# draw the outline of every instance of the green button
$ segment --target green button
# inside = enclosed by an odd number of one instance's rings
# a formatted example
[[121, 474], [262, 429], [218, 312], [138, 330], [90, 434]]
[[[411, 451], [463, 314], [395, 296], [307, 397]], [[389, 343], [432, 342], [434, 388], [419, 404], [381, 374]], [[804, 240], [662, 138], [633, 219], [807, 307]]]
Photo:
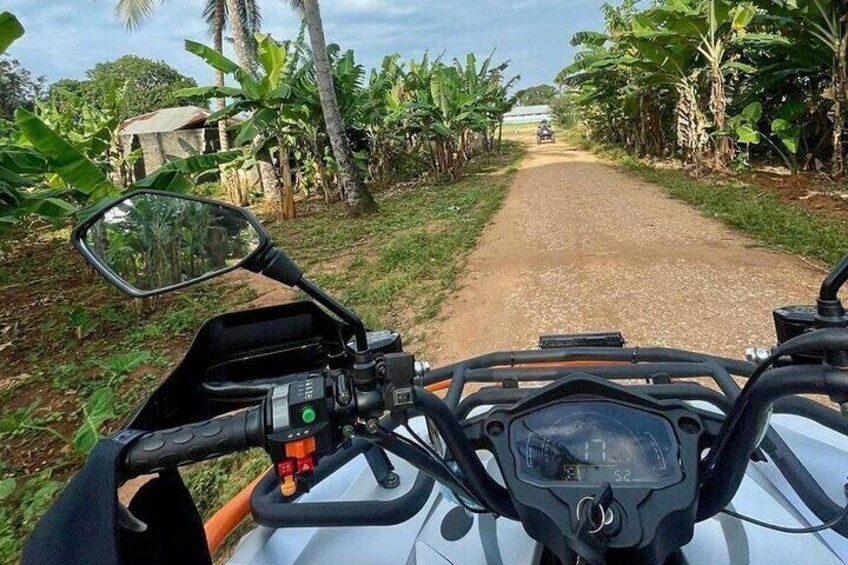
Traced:
[[317, 415], [315, 409], [311, 406], [304, 406], [301, 411], [301, 419], [305, 424], [309, 424], [315, 421]]

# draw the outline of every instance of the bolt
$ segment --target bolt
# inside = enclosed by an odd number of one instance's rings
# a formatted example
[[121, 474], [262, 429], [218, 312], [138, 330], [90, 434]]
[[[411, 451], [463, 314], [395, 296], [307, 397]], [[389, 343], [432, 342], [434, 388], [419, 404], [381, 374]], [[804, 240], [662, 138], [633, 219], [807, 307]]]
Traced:
[[366, 431], [370, 434], [376, 434], [379, 429], [379, 423], [377, 419], [372, 418], [366, 422]]
[[355, 435], [355, 428], [351, 425], [347, 425], [343, 426], [342, 431], [342, 436], [346, 439], [350, 439], [354, 437]]
[[497, 421], [493, 421], [486, 425], [486, 432], [491, 436], [496, 437], [501, 435], [504, 431], [504, 426], [501, 422]]
[[386, 489], [394, 489], [400, 485], [400, 478], [397, 473], [392, 471], [388, 473], [381, 483], [381, 486]]

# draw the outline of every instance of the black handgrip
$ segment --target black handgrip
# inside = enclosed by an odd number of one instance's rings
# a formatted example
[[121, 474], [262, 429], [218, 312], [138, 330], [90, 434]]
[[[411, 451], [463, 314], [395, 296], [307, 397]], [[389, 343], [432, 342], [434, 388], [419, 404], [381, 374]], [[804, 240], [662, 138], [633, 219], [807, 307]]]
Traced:
[[124, 479], [209, 459], [263, 445], [265, 437], [262, 414], [258, 406], [242, 411], [206, 421], [143, 434], [131, 443], [124, 456], [122, 474]]

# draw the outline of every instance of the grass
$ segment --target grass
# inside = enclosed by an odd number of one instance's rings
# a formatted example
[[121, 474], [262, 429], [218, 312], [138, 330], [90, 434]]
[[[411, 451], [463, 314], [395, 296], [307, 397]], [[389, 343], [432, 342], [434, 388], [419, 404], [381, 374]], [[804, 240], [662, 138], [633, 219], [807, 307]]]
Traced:
[[85, 447], [72, 441], [83, 420], [83, 407], [95, 392], [109, 386], [115, 395], [103, 412], [107, 430], [115, 428], [161, 380], [161, 376], [178, 360], [193, 333], [205, 318], [234, 308], [252, 296], [250, 290], [226, 284], [207, 284], [163, 299], [156, 310], [139, 315], [133, 302], [89, 273], [62, 236], [53, 240], [15, 246], [4, 259], [4, 282], [0, 289], [0, 332], [6, 331], [0, 361], [0, 401], [4, 405], [0, 419], [0, 563], [16, 563], [24, 539], [73, 471], [83, 462]]
[[761, 245], [818, 260], [827, 265], [833, 265], [848, 252], [848, 222], [818, 215], [801, 207], [782, 202], [777, 194], [764, 190], [757, 186], [724, 177], [694, 177], [683, 170], [672, 168], [660, 168], [650, 161], [639, 159], [618, 148], [589, 145], [582, 141], [583, 146], [615, 161], [644, 179], [660, 186], [669, 196], [695, 206], [728, 225], [749, 236]]

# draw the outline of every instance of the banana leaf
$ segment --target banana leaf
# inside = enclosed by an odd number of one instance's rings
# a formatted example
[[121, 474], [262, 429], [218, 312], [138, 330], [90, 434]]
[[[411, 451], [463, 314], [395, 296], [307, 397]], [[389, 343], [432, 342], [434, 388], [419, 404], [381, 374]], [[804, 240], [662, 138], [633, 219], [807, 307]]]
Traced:
[[258, 97], [259, 89], [259, 84], [249, 73], [244, 70], [237, 64], [211, 48], [200, 43], [189, 40], [185, 40], [185, 49], [191, 53], [199, 57], [212, 67], [225, 73], [234, 76], [248, 97]]
[[67, 217], [76, 213], [77, 207], [66, 201], [57, 198], [49, 197], [41, 200], [33, 207], [33, 211], [42, 217], [51, 218], [60, 218]]
[[276, 114], [272, 109], [266, 108], [262, 108], [256, 112], [249, 118], [243, 122], [238, 127], [238, 133], [234, 141], [236, 146], [241, 146], [251, 141], [255, 136], [260, 134], [263, 130], [267, 129], [268, 125], [272, 124], [276, 118]]
[[15, 113], [15, 122], [23, 134], [36, 150], [42, 154], [50, 165], [50, 170], [58, 175], [70, 186], [87, 195], [97, 192], [113, 193], [117, 190], [112, 186], [105, 174], [72, 145], [52, 130], [34, 114], [19, 108]]
[[200, 174], [217, 169], [218, 166], [231, 162], [241, 156], [243, 152], [236, 150], [232, 151], [194, 155], [181, 159], [170, 161], [158, 169], [153, 174], [166, 171], [177, 171], [183, 174], [194, 175]]
[[185, 40], [185, 49], [191, 53], [196, 55], [202, 59], [214, 68], [228, 74], [234, 74], [240, 69], [239, 65], [213, 49], [207, 46], [197, 42], [189, 40]]
[[285, 49], [274, 41], [270, 35], [266, 35], [256, 34], [257, 46], [257, 57], [265, 73], [261, 81], [261, 87], [265, 95], [271, 92], [277, 87], [285, 67], [287, 59], [287, 53]]
[[8, 12], [2, 12], [0, 15], [0, 54], [5, 53], [6, 49], [17, 39], [24, 35], [24, 28], [14, 15]]
[[143, 189], [151, 189], [178, 193], [188, 192], [194, 187], [193, 183], [177, 170], [163, 170], [164, 166], [152, 174], [132, 184], [130, 190]]
[[152, 189], [175, 192], [188, 192], [195, 186], [185, 175], [190, 175], [194, 176], [216, 170], [219, 166], [233, 161], [242, 155], [242, 151], [232, 151], [209, 154], [194, 155], [186, 158], [168, 162], [150, 175], [133, 184], [129, 189]]
[[0, 149], [0, 170], [5, 170], [16, 175], [33, 174], [40, 174], [50, 169], [47, 160], [37, 152], [30, 148], [14, 146], [8, 148]]

